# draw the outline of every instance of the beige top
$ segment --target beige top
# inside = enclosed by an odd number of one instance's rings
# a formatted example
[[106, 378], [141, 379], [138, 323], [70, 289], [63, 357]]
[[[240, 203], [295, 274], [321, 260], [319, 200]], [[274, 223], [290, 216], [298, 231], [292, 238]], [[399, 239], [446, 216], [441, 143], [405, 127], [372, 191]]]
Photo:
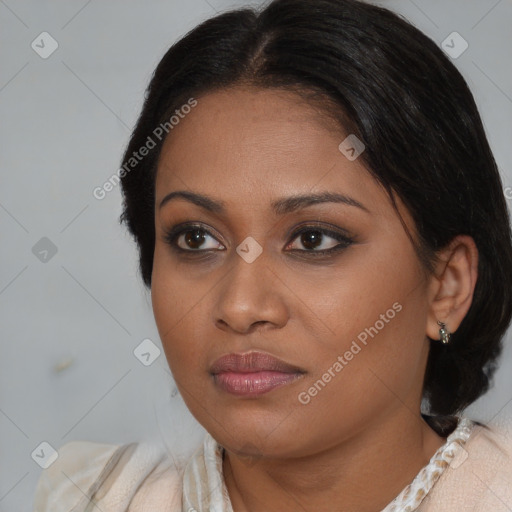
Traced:
[[[175, 463], [163, 447], [146, 442], [117, 445], [80, 441], [67, 442], [58, 450], [59, 456], [49, 468], [43, 471], [37, 485], [34, 503], [34, 512], [207, 512], [233, 512], [222, 474], [222, 447], [207, 433], [203, 443], [185, 463]], [[456, 512], [510, 512], [512, 508], [512, 431], [510, 423], [494, 424], [488, 429], [477, 425], [467, 418], [461, 418], [456, 429], [413, 480], [382, 512]]]

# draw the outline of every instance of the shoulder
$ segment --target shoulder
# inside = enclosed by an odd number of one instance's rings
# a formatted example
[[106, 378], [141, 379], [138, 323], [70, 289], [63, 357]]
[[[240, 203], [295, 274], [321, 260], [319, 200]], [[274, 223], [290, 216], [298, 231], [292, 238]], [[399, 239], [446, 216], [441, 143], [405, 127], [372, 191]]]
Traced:
[[57, 451], [58, 457], [48, 468], [43, 470], [37, 484], [34, 499], [34, 512], [85, 512], [91, 501], [101, 509], [115, 512], [136, 511], [143, 501], [154, 503], [156, 512], [164, 500], [178, 502], [180, 487], [179, 470], [161, 446], [146, 442], [123, 444], [109, 444], [86, 441], [71, 441], [61, 446]]
[[500, 423], [495, 423], [484, 425], [476, 424], [463, 448], [457, 447], [455, 456], [443, 473], [429, 495], [425, 498], [423, 506], [419, 510], [423, 511], [438, 510], [441, 505], [445, 511], [484, 511], [503, 512], [512, 510], [512, 422], [508, 421]]
[[34, 511], [39, 512], [69, 510], [78, 504], [90, 488], [94, 481], [99, 478], [103, 470], [109, 466], [119, 453], [122, 447], [120, 445], [99, 443], [86, 441], [71, 441], [61, 446], [57, 451], [57, 458], [48, 468], [44, 469], [38, 480], [34, 500]]

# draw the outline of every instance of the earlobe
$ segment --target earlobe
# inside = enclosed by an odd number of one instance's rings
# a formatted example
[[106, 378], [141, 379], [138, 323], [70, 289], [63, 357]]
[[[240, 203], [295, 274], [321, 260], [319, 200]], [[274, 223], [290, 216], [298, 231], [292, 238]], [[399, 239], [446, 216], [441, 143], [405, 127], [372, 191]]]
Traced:
[[429, 312], [427, 317], [426, 334], [429, 338], [445, 343], [449, 342], [450, 334], [456, 331], [470, 308], [478, 275], [478, 250], [472, 237], [465, 235], [459, 235], [451, 241], [449, 245], [438, 253], [439, 262], [436, 267], [435, 274], [431, 278], [429, 293]]

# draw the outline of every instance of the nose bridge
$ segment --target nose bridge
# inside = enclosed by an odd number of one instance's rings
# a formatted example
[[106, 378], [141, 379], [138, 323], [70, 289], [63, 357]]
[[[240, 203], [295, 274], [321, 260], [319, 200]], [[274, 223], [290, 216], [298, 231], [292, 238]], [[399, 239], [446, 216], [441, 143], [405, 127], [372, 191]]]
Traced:
[[247, 330], [253, 323], [260, 322], [282, 323], [284, 319], [285, 308], [280, 295], [276, 287], [276, 282], [272, 272], [268, 267], [269, 258], [261, 246], [256, 246], [254, 241], [245, 239], [233, 252], [230, 264], [232, 265], [221, 285], [221, 290], [217, 300], [215, 313], [217, 322], [221, 320], [236, 330], [243, 331]]
[[231, 268], [224, 282], [224, 294], [226, 298], [230, 295], [243, 301], [244, 302], [256, 304], [267, 291], [266, 279], [268, 279], [269, 270], [267, 267], [268, 261], [268, 256], [260, 245], [256, 246], [251, 240], [247, 240], [238, 245], [231, 258]]

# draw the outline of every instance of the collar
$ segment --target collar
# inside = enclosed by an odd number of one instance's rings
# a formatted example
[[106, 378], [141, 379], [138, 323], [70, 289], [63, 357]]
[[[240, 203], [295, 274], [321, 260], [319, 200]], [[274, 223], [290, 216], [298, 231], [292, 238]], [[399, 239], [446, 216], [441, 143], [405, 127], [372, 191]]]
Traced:
[[[203, 443], [195, 452], [186, 465], [183, 478], [182, 501], [182, 512], [233, 512], [232, 506], [224, 480], [222, 469], [224, 448], [214, 440], [210, 434], [206, 433]], [[434, 454], [427, 465], [423, 467], [411, 483], [403, 489], [399, 495], [381, 511], [383, 512], [408, 512], [416, 510], [446, 468], [461, 461], [465, 452], [463, 448], [475, 425], [473, 421], [467, 418], [460, 418], [457, 427], [447, 438], [445, 443]]]

